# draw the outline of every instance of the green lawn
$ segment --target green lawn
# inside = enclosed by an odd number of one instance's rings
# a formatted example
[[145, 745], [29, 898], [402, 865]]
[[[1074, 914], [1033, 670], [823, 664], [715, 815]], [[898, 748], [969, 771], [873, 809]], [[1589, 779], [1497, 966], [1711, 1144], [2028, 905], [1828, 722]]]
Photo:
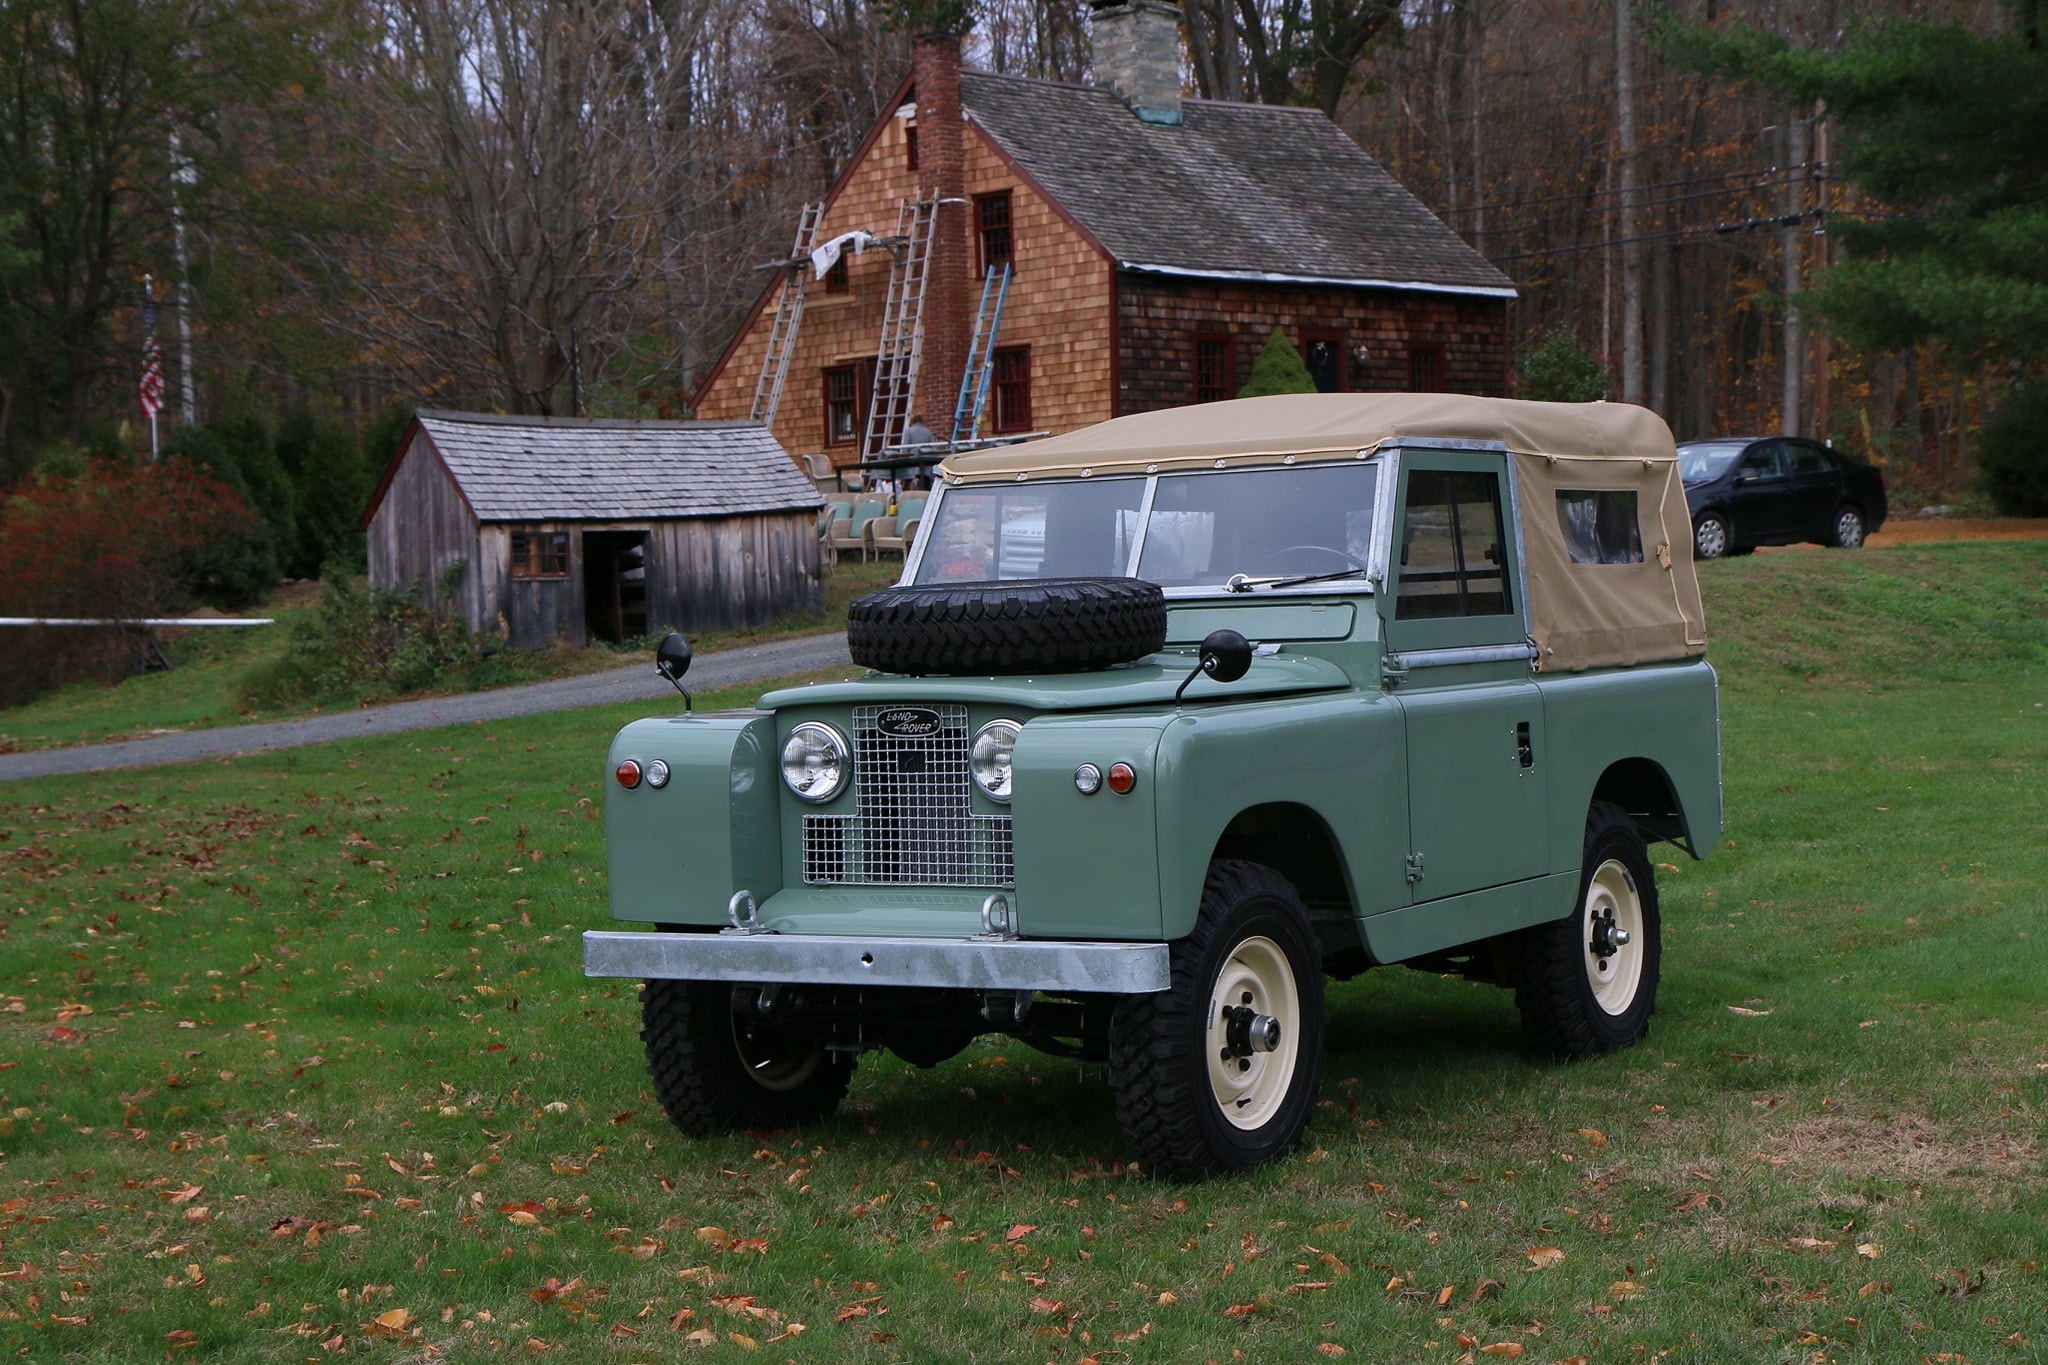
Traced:
[[[241, 703], [241, 684], [252, 672], [284, 655], [295, 624], [310, 618], [318, 598], [318, 584], [295, 584], [247, 615], [273, 617], [275, 626], [189, 629], [158, 632], [173, 668], [105, 683], [82, 683], [54, 691], [23, 705], [0, 709], [0, 753], [145, 738], [166, 731], [199, 729], [312, 714], [316, 706], [251, 711]], [[901, 560], [851, 561], [825, 566], [826, 610], [822, 616], [794, 616], [755, 628], [691, 636], [696, 649], [705, 652], [842, 629], [850, 599], [895, 580], [902, 567]], [[600, 671], [644, 660], [649, 652], [638, 645], [623, 650], [600, 644], [589, 648], [560, 647], [534, 653], [500, 654], [465, 680], [473, 689], [525, 683]], [[390, 701], [400, 697], [326, 698], [326, 709], [351, 708], [361, 700]]]
[[189, 766], [0, 786], [0, 1349], [26, 1360], [411, 1361], [450, 1359], [909, 1361], [1489, 1361], [2038, 1361], [2048, 1340], [2043, 1103], [2048, 1087], [2048, 545], [2004, 544], [1760, 556], [1705, 567], [1712, 654], [1723, 675], [1727, 834], [1704, 864], [1659, 847], [1667, 944], [1659, 1016], [1646, 1044], [1599, 1062], [1560, 1066], [1524, 1056], [1506, 993], [1396, 969], [1333, 988], [1326, 1084], [1302, 1155], [1248, 1177], [1176, 1187], [1125, 1170], [1102, 1079], [995, 1039], [931, 1073], [871, 1054], [839, 1119], [814, 1129], [688, 1143], [670, 1130], [644, 1088], [633, 985], [581, 978], [577, 933], [605, 922], [600, 764], [622, 708], [415, 734]]

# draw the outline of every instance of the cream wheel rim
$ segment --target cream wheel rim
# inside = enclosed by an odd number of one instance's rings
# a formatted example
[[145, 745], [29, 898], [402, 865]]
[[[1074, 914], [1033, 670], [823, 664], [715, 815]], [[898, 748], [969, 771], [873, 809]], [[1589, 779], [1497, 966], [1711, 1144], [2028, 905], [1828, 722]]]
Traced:
[[[1293, 969], [1280, 945], [1268, 938], [1254, 935], [1239, 942], [1221, 965], [1211, 991], [1205, 1032], [1207, 1067], [1213, 1097], [1222, 1116], [1238, 1130], [1257, 1130], [1272, 1119], [1292, 1089], [1300, 1043], [1300, 994]], [[1278, 1045], [1268, 1051], [1232, 1043], [1232, 1020], [1245, 1010], [1278, 1023]]]
[[1644, 925], [1641, 895], [1627, 867], [1619, 860], [1607, 859], [1595, 871], [1589, 883], [1582, 912], [1582, 942], [1585, 946], [1587, 981], [1597, 1005], [1608, 1015], [1623, 1015], [1634, 1002], [1641, 979]]

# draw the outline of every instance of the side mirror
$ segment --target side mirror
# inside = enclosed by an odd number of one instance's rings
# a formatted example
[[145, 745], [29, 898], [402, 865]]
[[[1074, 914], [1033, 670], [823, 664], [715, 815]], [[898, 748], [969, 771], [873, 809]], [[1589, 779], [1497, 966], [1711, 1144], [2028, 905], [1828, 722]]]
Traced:
[[1238, 631], [1224, 628], [1209, 633], [1201, 643], [1198, 664], [1175, 692], [1176, 705], [1196, 676], [1205, 674], [1221, 684], [1240, 680], [1249, 670], [1254, 651], [1251, 642]]
[[656, 651], [656, 672], [671, 683], [684, 698], [686, 705], [686, 714], [694, 709], [689, 692], [683, 687], [681, 680], [688, 670], [693, 659], [693, 651], [685, 636], [673, 631], [663, 638]]

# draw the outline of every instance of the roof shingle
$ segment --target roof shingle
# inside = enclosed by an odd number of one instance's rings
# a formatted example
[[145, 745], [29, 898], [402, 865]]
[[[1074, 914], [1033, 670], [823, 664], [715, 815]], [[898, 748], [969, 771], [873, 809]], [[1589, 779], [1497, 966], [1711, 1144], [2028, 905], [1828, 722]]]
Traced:
[[1215, 277], [1332, 283], [1513, 296], [1513, 284], [1317, 110], [1185, 100], [1181, 127], [1143, 123], [1108, 90], [968, 71], [961, 75], [961, 102], [977, 124], [1114, 255], [1124, 268]]
[[418, 419], [480, 521], [583, 520], [641, 520], [816, 509], [822, 502], [816, 490], [770, 433], [758, 423], [692, 421], [648, 422], [503, 416], [422, 410]]

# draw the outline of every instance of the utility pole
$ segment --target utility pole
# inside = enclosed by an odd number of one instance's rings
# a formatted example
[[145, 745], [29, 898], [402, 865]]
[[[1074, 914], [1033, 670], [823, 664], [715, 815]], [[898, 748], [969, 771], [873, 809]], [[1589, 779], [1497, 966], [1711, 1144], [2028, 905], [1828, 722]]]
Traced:
[[171, 203], [174, 253], [178, 270], [177, 305], [180, 352], [180, 393], [182, 422], [189, 426], [196, 422], [196, 400], [191, 323], [191, 294], [189, 258], [180, 189], [196, 184], [196, 169], [182, 152], [179, 137], [174, 129], [168, 138], [172, 170]]
[[1639, 239], [1639, 174], [1633, 64], [1633, 31], [1632, 0], [1614, 0], [1615, 81], [1620, 195], [1619, 232], [1622, 250], [1622, 397], [1628, 403], [1642, 403], [1644, 394], [1643, 316], [1644, 245]]
[[1785, 302], [1782, 345], [1781, 436], [1800, 435], [1805, 353], [1804, 325], [1800, 305], [1805, 248], [1802, 228], [1807, 185], [1806, 123], [1796, 108], [1787, 110], [1782, 141], [1784, 156], [1781, 244], [1781, 287]]

